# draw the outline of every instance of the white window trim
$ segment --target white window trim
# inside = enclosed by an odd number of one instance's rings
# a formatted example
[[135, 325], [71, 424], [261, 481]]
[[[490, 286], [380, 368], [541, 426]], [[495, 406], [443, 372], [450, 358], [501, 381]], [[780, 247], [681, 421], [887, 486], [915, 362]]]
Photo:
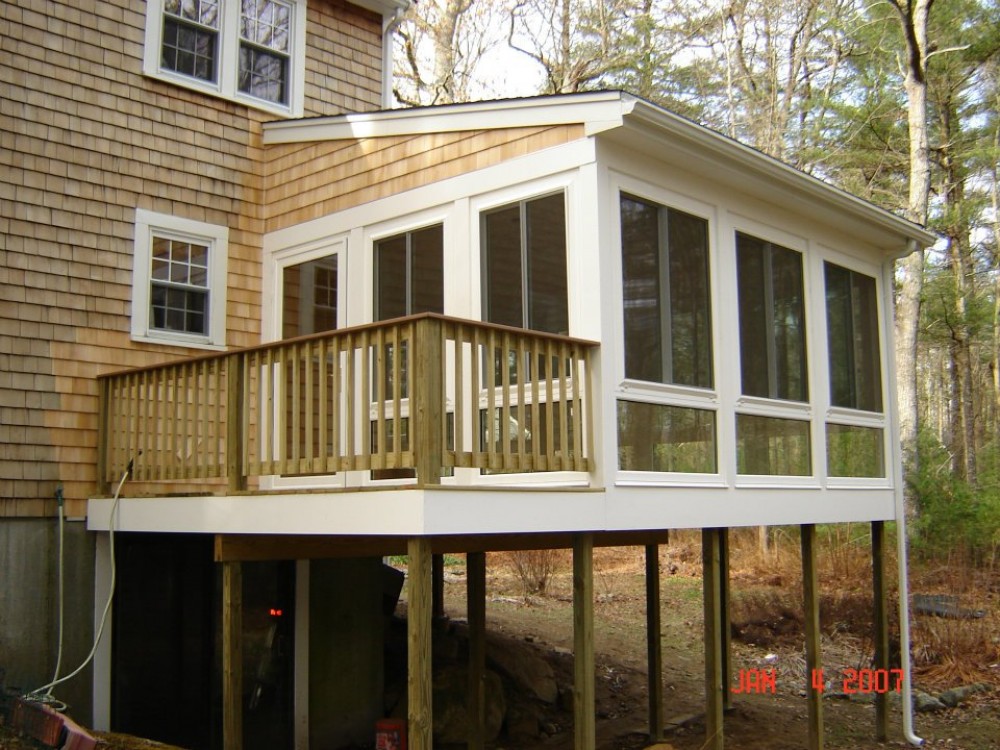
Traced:
[[164, 0], [149, 0], [146, 4], [146, 26], [143, 69], [145, 75], [186, 88], [242, 103], [248, 106], [286, 116], [301, 117], [304, 109], [304, 92], [307, 0], [284, 0], [292, 6], [292, 35], [288, 74], [288, 104], [280, 104], [260, 99], [239, 91], [237, 83], [239, 48], [239, 3], [235, 0], [219, 0], [221, 16], [218, 41], [219, 73], [217, 82], [203, 81], [168, 70], [163, 70], [160, 65], [164, 9]]
[[[137, 209], [135, 219], [131, 336], [133, 340], [146, 342], [216, 350], [224, 349], [226, 341], [227, 275], [228, 255], [228, 227]], [[208, 289], [209, 299], [208, 335], [199, 335], [151, 328], [150, 303], [152, 241], [155, 235], [205, 244], [209, 247]]]

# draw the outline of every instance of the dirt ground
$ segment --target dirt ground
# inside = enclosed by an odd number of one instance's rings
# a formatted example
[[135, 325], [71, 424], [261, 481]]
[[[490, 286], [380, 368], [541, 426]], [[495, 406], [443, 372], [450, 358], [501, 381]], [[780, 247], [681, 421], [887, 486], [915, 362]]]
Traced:
[[[649, 746], [647, 710], [644, 563], [642, 549], [620, 548], [595, 551], [595, 622], [597, 745], [600, 750], [638, 750]], [[799, 750], [807, 746], [805, 661], [801, 634], [791, 614], [776, 606], [770, 623], [738, 623], [738, 610], [733, 616], [742, 636], [733, 639], [733, 675], [775, 673], [775, 691], [732, 696], [732, 709], [725, 715], [726, 750]], [[661, 548], [662, 638], [666, 728], [662, 749], [695, 750], [704, 747], [701, 570], [697, 550], [683, 544]], [[525, 594], [525, 587], [510, 559], [498, 554], [488, 556], [487, 627], [492, 632], [532, 644], [552, 665], [561, 688], [568, 692], [572, 685], [572, 579], [569, 552], [562, 552], [556, 560], [544, 594]], [[831, 750], [905, 747], [898, 696], [891, 694], [889, 742], [874, 741], [874, 709], [869, 697], [836, 698], [843, 668], [864, 669], [870, 662], [870, 645], [849, 626], [841, 632], [826, 633], [822, 644], [824, 675], [830, 682], [823, 702], [825, 746]], [[976, 695], [958, 707], [934, 713], [916, 713], [915, 728], [927, 747], [955, 750], [988, 750], [1000, 747], [1000, 663], [993, 664], [991, 690]], [[569, 750], [574, 746], [571, 713], [566, 705], [552, 707], [545, 735], [530, 740], [503, 737], [497, 749], [547, 748]], [[767, 598], [790, 583], [782, 576], [734, 570], [731, 577], [734, 604], [743, 596]], [[445, 604], [449, 618], [459, 624], [465, 617], [464, 559], [446, 557]], [[99, 750], [170, 750], [168, 746], [122, 735], [101, 735]], [[0, 727], [0, 750], [25, 750], [30, 746]], [[914, 687], [936, 693], [950, 684], [939, 676], [924, 685], [918, 676]], [[991, 601], [990, 628], [1000, 619], [995, 596]], [[994, 630], [993, 644], [1000, 644], [1000, 631]]]

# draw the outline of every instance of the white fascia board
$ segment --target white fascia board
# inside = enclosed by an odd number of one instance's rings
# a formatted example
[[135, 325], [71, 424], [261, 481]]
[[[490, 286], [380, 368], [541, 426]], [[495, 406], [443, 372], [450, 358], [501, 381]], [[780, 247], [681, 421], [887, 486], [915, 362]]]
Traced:
[[460, 131], [584, 124], [589, 135], [622, 125], [624, 115], [631, 107], [620, 92], [599, 92], [593, 93], [503, 100], [391, 110], [266, 123], [263, 132], [264, 145], [334, 140], [414, 135]]
[[795, 190], [810, 198], [836, 207], [899, 236], [901, 240], [901, 248], [890, 250], [892, 257], [904, 257], [919, 246], [930, 247], [937, 241], [936, 235], [920, 226], [786, 164], [759, 151], [680, 116], [642, 100], [624, 95], [626, 99], [632, 99], [632, 104], [625, 122], [626, 128], [633, 126], [647, 135], [663, 134], [673, 147], [686, 145], [697, 152], [731, 165], [736, 168]]
[[348, 0], [352, 4], [361, 7], [384, 16], [394, 16], [397, 12], [401, 13], [406, 11], [412, 3], [412, 0]]
[[[120, 498], [114, 521], [114, 530], [139, 532], [237, 534], [421, 535], [424, 528], [424, 493], [420, 489], [379, 491], [223, 496], [145, 498]], [[108, 531], [114, 499], [101, 498], [88, 500], [87, 528], [91, 531]]]

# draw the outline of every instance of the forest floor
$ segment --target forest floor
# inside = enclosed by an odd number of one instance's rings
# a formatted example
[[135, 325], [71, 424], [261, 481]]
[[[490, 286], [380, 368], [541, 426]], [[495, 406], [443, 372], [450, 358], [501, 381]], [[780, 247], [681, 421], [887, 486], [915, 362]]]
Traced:
[[[779, 551], [762, 563], [759, 553], [743, 553], [736, 543], [732, 556], [733, 686], [738, 689], [739, 676], [775, 675], [775, 689], [731, 695], [732, 709], [725, 716], [726, 750], [800, 750], [807, 747], [807, 687], [801, 617], [801, 583], [793, 553]], [[956, 575], [945, 567], [911, 570], [911, 591], [959, 594], [963, 603], [986, 613], [984, 617], [964, 621], [916, 615], [913, 619], [914, 689], [936, 695], [947, 688], [974, 683], [986, 687], [956, 707], [915, 715], [915, 730], [928, 747], [955, 750], [1000, 750], [1000, 582], [995, 572]], [[601, 750], [637, 750], [648, 747], [644, 560], [642, 548], [596, 549], [594, 566], [597, 747]], [[873, 687], [850, 681], [849, 674], [871, 667], [870, 557], [848, 553], [827, 555], [827, 564], [820, 568], [821, 592], [822, 660], [826, 682], [823, 706], [825, 747], [832, 750], [904, 747], [899, 696], [890, 689], [889, 734], [886, 744], [875, 741]], [[665, 732], [660, 749], [695, 750], [705, 747], [700, 535], [682, 532], [660, 551]], [[544, 594], [526, 594], [526, 579], [509, 553], [490, 553], [487, 565], [487, 628], [495, 637], [527, 643], [551, 665], [564, 698], [572, 688], [572, 564], [568, 550], [551, 554]], [[563, 700], [536, 709], [548, 731], [529, 739], [502, 734], [495, 747], [510, 750], [533, 747], [569, 750], [573, 747], [571, 702]], [[466, 591], [463, 558], [446, 557], [445, 606], [448, 617], [457, 624], [465, 618]], [[166, 745], [120, 735], [100, 735], [99, 750], [170, 750]], [[27, 750], [33, 747], [0, 726], [0, 749]], [[845, 686], [857, 694], [838, 697]]]

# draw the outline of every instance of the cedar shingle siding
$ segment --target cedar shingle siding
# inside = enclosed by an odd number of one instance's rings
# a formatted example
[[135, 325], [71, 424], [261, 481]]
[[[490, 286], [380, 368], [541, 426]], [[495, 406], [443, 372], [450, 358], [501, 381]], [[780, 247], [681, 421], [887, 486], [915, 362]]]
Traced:
[[[142, 69], [146, 5], [123, 0], [84, 4], [46, 0], [0, 2], [0, 246], [0, 516], [44, 515], [52, 512], [56, 487], [64, 486], [70, 516], [85, 514], [84, 498], [95, 490], [97, 373], [181, 357], [191, 349], [139, 343], [130, 340], [134, 211], [139, 208], [229, 227], [227, 345], [256, 344], [260, 331], [261, 124], [275, 116], [143, 76]], [[380, 103], [381, 29], [379, 16], [341, 2], [309, 2], [304, 113], [315, 116], [376, 109]]]

